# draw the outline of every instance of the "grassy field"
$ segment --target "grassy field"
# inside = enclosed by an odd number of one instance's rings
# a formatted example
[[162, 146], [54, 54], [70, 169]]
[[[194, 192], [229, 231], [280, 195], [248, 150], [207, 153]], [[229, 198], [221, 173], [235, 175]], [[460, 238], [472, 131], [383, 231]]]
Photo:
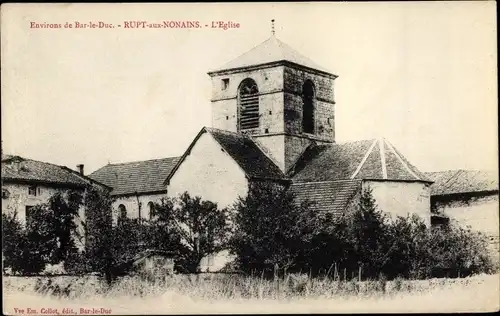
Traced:
[[402, 312], [450, 312], [495, 311], [500, 308], [500, 275], [483, 275], [458, 279], [434, 279], [422, 281], [411, 280], [346, 282], [323, 279], [311, 279], [303, 275], [289, 275], [278, 281], [269, 281], [257, 277], [218, 274], [178, 275], [160, 281], [151, 282], [135, 277], [126, 277], [119, 280], [111, 288], [95, 277], [4, 277], [4, 314], [21, 314], [18, 310], [30, 308], [37, 314], [158, 314], [199, 313], [217, 314], [226, 313], [271, 313]]

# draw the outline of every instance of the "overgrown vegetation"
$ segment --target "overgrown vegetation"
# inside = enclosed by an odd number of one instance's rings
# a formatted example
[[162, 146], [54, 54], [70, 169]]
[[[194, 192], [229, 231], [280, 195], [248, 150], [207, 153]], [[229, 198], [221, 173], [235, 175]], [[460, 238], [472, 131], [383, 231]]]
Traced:
[[[405, 278], [421, 279], [442, 276], [454, 277], [493, 272], [493, 266], [488, 254], [486, 237], [478, 233], [452, 226], [440, 229], [430, 229], [418, 216], [399, 217], [391, 221], [377, 206], [369, 189], [362, 191], [358, 202], [339, 216], [326, 212], [315, 212], [309, 202], [297, 203], [292, 193], [283, 185], [253, 182], [246, 197], [238, 199], [231, 210], [218, 208], [217, 204], [185, 193], [176, 198], [165, 199], [154, 206], [155, 214], [151, 219], [125, 219], [112, 226], [111, 209], [112, 199], [107, 192], [89, 186], [84, 196], [73, 192], [54, 195], [48, 203], [35, 207], [31, 220], [24, 227], [13, 214], [2, 214], [4, 236], [3, 255], [4, 266], [24, 275], [40, 273], [47, 264], [64, 263], [68, 273], [79, 274], [95, 271], [104, 274], [109, 284], [118, 275], [128, 273], [121, 264], [142, 250], [149, 249], [174, 252], [176, 256], [176, 268], [178, 272], [189, 273], [198, 272], [201, 258], [227, 248], [237, 257], [233, 265], [240, 272], [261, 277], [283, 277], [291, 273], [307, 273], [309, 277], [318, 276], [340, 280], [392, 279]], [[75, 221], [80, 206], [85, 207], [86, 219], [84, 224], [87, 242], [85, 251], [76, 251], [74, 238], [78, 237]]]
[[492, 273], [494, 268], [488, 253], [486, 237], [479, 233], [453, 226], [442, 229], [430, 229], [418, 216], [398, 217], [394, 220], [389, 219], [383, 211], [378, 209], [369, 188], [363, 191], [356, 205], [337, 218], [324, 213], [311, 212], [307, 203], [297, 204], [285, 187], [253, 184], [247, 197], [237, 202], [235, 220], [236, 232], [230, 244], [231, 251], [237, 255], [237, 266], [242, 271], [248, 273], [265, 271], [267, 275], [278, 272], [304, 272], [315, 275], [325, 275], [339, 279], [374, 279], [415, 278], [420, 279], [441, 276], [454, 277], [480, 273]]

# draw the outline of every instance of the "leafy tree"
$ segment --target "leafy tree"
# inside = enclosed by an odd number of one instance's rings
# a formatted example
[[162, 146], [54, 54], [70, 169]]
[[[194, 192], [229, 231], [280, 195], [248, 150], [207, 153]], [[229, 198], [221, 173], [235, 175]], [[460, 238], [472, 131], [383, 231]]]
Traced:
[[113, 238], [112, 225], [112, 205], [114, 198], [110, 196], [109, 190], [99, 188], [88, 184], [85, 191], [85, 195], [83, 201], [83, 206], [85, 210], [85, 221], [82, 222], [85, 232], [85, 252], [77, 256], [73, 257], [74, 261], [70, 262], [71, 269], [76, 272], [85, 271], [89, 271], [100, 272], [106, 275], [108, 282], [111, 282], [111, 269], [114, 263], [114, 257], [112, 251], [112, 242]]
[[255, 182], [250, 184], [249, 190], [246, 197], [240, 197], [234, 206], [233, 222], [235, 226], [234, 233], [229, 244], [231, 253], [237, 256], [236, 263], [240, 270], [248, 273], [254, 271], [262, 272], [270, 275], [275, 269], [292, 271], [301, 269], [301, 262], [304, 263], [305, 255], [315, 233], [321, 225], [319, 216], [310, 208], [310, 202], [298, 203], [287, 187], [270, 183]]
[[64, 194], [60, 192], [53, 194], [49, 199], [47, 203], [37, 205], [33, 207], [30, 218], [27, 218], [27, 229], [28, 239], [37, 245], [36, 250], [46, 263], [57, 264], [64, 260], [77, 251], [75, 244], [74, 236], [78, 234], [76, 227], [75, 220], [79, 215], [79, 209], [82, 204], [82, 193], [78, 191], [69, 191]]
[[34, 243], [29, 240], [25, 229], [17, 217], [17, 213], [2, 213], [2, 227], [3, 241], [2, 245], [3, 259], [3, 263], [4, 269], [10, 268], [13, 273], [18, 274], [18, 273], [27, 275], [41, 272], [45, 268], [45, 263], [41, 255], [39, 256]]
[[384, 213], [378, 209], [370, 188], [364, 188], [358, 200], [357, 206], [352, 213], [343, 218], [346, 222], [344, 226], [346, 230], [347, 243], [351, 246], [346, 260], [351, 267], [361, 266], [363, 275], [370, 276], [380, 274], [387, 250], [387, 242], [386, 227], [387, 219]]
[[178, 268], [186, 272], [195, 272], [199, 271], [199, 265], [202, 258], [208, 255], [216, 253], [224, 249], [228, 238], [228, 234], [230, 230], [229, 215], [227, 209], [218, 209], [217, 204], [210, 201], [202, 200], [200, 196], [192, 197], [186, 192], [175, 198], [168, 198], [163, 200], [155, 205], [156, 217], [152, 220], [158, 230], [169, 232], [173, 243], [176, 243], [176, 247], [179, 253], [179, 261]]

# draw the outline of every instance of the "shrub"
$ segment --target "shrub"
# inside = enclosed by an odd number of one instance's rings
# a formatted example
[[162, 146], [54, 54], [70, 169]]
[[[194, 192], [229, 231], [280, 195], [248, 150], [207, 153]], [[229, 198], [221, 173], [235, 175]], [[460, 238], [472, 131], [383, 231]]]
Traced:
[[201, 259], [208, 255], [216, 253], [224, 249], [226, 245], [230, 230], [229, 215], [227, 209], [219, 209], [216, 203], [202, 199], [198, 196], [192, 197], [186, 192], [175, 198], [163, 199], [161, 203], [155, 205], [156, 217], [153, 221], [153, 226], [160, 231], [166, 229], [169, 236], [170, 244], [170, 250], [175, 249], [179, 255], [176, 267], [178, 271], [185, 272], [198, 272]]
[[239, 198], [234, 207], [233, 222], [235, 226], [234, 233], [229, 244], [230, 251], [237, 256], [236, 263], [239, 269], [247, 273], [254, 271], [262, 272], [268, 276], [272, 275], [276, 270], [293, 272], [300, 270], [302, 265], [306, 262], [305, 256], [315, 232], [320, 224], [319, 217], [308, 206], [307, 202], [297, 203], [289, 190], [285, 187], [273, 184], [255, 182], [250, 185], [248, 195], [244, 198]]
[[2, 246], [3, 256], [3, 261], [4, 269], [8, 268], [15, 274], [24, 274], [28, 275], [33, 274], [37, 274], [43, 270], [46, 263], [41, 255], [37, 246], [37, 239], [33, 240], [33, 234], [29, 235], [18, 219], [16, 213], [2, 213], [2, 220], [3, 244]]

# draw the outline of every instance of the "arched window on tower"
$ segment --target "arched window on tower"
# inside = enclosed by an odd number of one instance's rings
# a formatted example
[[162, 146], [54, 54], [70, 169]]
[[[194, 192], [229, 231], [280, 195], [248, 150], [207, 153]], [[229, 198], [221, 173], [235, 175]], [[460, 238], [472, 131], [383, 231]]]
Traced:
[[302, 124], [304, 133], [308, 133], [313, 134], [314, 132], [314, 104], [315, 94], [314, 85], [311, 80], [307, 80], [304, 84], [302, 88], [303, 108], [303, 114], [302, 118], [303, 118]]
[[256, 83], [253, 79], [247, 78], [241, 82], [238, 93], [239, 130], [246, 130], [259, 127], [259, 101], [258, 88]]

